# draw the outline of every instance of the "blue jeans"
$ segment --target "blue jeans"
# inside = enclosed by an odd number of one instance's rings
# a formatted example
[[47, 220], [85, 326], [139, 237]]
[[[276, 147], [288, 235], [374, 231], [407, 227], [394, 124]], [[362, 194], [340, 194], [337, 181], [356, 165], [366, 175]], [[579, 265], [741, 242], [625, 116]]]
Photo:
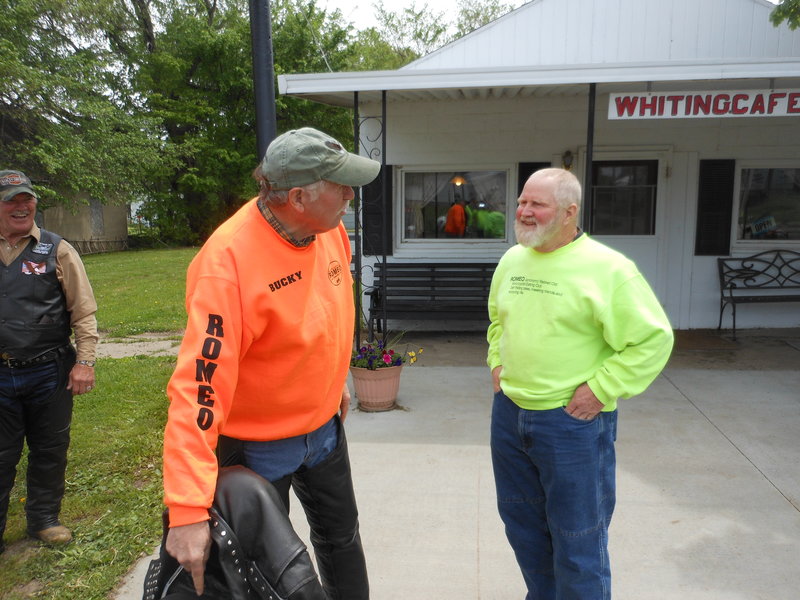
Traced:
[[273, 441], [242, 441], [245, 465], [269, 481], [274, 482], [298, 471], [301, 467], [310, 468], [318, 465], [336, 448], [338, 439], [338, 427], [335, 416], [321, 427], [307, 434]]
[[611, 598], [608, 547], [608, 530], [615, 504], [615, 450], [617, 411], [602, 413], [587, 422], [568, 415], [563, 408], [539, 411], [522, 410], [503, 393], [495, 393], [491, 424], [491, 449], [499, 512], [528, 589], [526, 600], [606, 600]]

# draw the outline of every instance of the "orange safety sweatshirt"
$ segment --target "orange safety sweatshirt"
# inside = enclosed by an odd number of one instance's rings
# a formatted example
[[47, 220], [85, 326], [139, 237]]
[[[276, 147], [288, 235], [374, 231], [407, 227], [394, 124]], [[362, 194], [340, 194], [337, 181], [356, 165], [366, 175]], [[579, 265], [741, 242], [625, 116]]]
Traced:
[[338, 411], [347, 375], [354, 328], [353, 288], [349, 265], [351, 257], [350, 241], [343, 226], [319, 235], [309, 246], [300, 248], [283, 239], [262, 216], [254, 199], [215, 231], [191, 263], [187, 275], [186, 304], [188, 319], [175, 370], [166, 389], [170, 403], [164, 441], [163, 472], [166, 504], [170, 511], [171, 527], [207, 520], [218, 472], [214, 451], [220, 434], [239, 439], [263, 441], [281, 439], [311, 432], [325, 423]]
[[450, 207], [446, 215], [446, 220], [444, 230], [447, 233], [460, 236], [464, 235], [466, 227], [466, 216], [464, 207], [461, 205], [456, 203]]

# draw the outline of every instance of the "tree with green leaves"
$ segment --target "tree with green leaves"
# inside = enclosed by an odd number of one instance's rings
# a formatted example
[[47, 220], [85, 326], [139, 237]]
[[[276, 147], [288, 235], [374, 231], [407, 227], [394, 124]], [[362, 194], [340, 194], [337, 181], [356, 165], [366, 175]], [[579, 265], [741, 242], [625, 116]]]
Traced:
[[[134, 89], [142, 99], [142, 109], [160, 124], [162, 139], [178, 159], [178, 164], [172, 170], [152, 173], [150, 191], [140, 212], [170, 241], [195, 244], [209, 234], [221, 220], [238, 208], [248, 188], [247, 174], [257, 162], [247, 12], [243, 2], [219, 2], [215, 3], [175, 2], [169, 6], [157, 7], [141, 0], [134, 0], [138, 21], [127, 55], [136, 57], [137, 68], [133, 78]], [[161, 9], [158, 13], [150, 13], [151, 8]]]
[[[317, 8], [315, 0], [272, 0], [273, 50], [276, 76], [285, 73], [308, 73], [345, 71], [352, 62], [354, 51], [353, 45], [355, 33], [352, 25], [344, 22], [340, 10], [329, 13]], [[276, 109], [279, 132], [304, 126], [313, 126], [328, 133], [347, 144], [352, 137], [352, 114], [346, 110], [287, 96], [276, 96]]]
[[[201, 3], [184, 0], [159, 5], [141, 0], [132, 0], [137, 24], [133, 43], [126, 53], [139, 61], [133, 84], [147, 114], [161, 124], [163, 141], [179, 159], [178, 168], [153, 174], [153, 185], [140, 213], [170, 241], [195, 244], [204, 240], [221, 222], [256, 192], [250, 173], [258, 162], [253, 91], [250, 24], [247, 0], [220, 0]], [[278, 0], [271, 2], [275, 73], [341, 70], [348, 47], [348, 30], [336, 15], [328, 16], [311, 1]], [[275, 98], [278, 131], [311, 124], [337, 135], [351, 131], [349, 112], [285, 96]]]
[[[26, 171], [43, 192], [43, 205], [75, 202], [92, 197], [106, 203], [143, 201], [140, 213], [157, 229], [165, 242], [199, 243], [256, 191], [249, 173], [258, 164], [248, 0], [0, 0], [0, 166]], [[270, 0], [275, 74], [395, 69], [449, 42], [452, 25], [425, 5], [392, 12], [377, 4], [381, 26], [357, 33], [338, 11], [327, 13], [312, 0]], [[351, 111], [280, 95], [275, 102], [278, 132], [311, 124], [349, 144], [352, 134]], [[461, 33], [486, 22], [509, 8], [495, 0], [463, 0], [457, 29]]]
[[800, 27], [800, 0], [782, 0], [770, 14], [770, 19], [776, 27], [785, 21], [790, 29], [794, 30]]
[[[165, 241], [196, 244], [256, 191], [249, 175], [259, 159], [256, 153], [248, 0], [0, 0], [4, 17], [0, 22], [0, 164], [28, 172], [43, 194], [43, 205], [75, 202], [88, 196], [106, 202], [144, 201], [143, 216], [158, 227]], [[275, 73], [343, 70], [350, 55], [350, 30], [339, 14], [327, 15], [310, 0], [272, 0]], [[282, 96], [276, 102], [278, 130], [313, 124], [347, 140], [352, 125], [347, 111]]]
[[108, 203], [123, 203], [146, 192], [139, 169], [142, 164], [158, 165], [168, 170], [171, 161], [157, 135], [157, 124], [147, 115], [137, 111], [131, 101], [131, 91], [116, 67], [116, 62], [102, 30], [102, 17], [109, 4], [104, 0], [94, 3], [59, 0], [0, 0], [0, 118], [0, 164], [3, 168], [20, 169], [30, 176], [40, 192], [42, 208], [54, 204], [76, 204], [82, 196], [99, 198]]
[[378, 28], [370, 27], [355, 33], [354, 50], [351, 54], [346, 70], [353, 71], [395, 70], [417, 58], [415, 53], [405, 46], [395, 47], [390, 42], [383, 38]]
[[513, 6], [509, 4], [501, 3], [494, 0], [459, 0], [458, 4], [459, 10], [456, 25], [456, 38], [461, 37], [483, 26], [513, 10]]
[[358, 32], [349, 69], [354, 70], [391, 70], [399, 68], [484, 25], [512, 10], [514, 6], [493, 0], [459, 0], [457, 17], [455, 23], [449, 21], [444, 13], [434, 11], [424, 2], [420, 8], [414, 2], [409, 6], [397, 11], [389, 11], [381, 0], [373, 4], [378, 25]]
[[447, 24], [444, 13], [432, 11], [425, 3], [421, 8], [417, 7], [415, 2], [399, 11], [393, 12], [388, 10], [384, 7], [383, 0], [379, 0], [374, 6], [380, 26], [379, 32], [381, 36], [396, 52], [417, 58], [431, 52], [449, 41], [447, 33]]

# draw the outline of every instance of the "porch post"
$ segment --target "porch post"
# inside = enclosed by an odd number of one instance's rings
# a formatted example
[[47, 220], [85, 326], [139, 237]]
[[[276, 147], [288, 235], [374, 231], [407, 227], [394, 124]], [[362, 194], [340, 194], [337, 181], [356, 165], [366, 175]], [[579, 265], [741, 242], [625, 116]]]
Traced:
[[[383, 127], [382, 140], [381, 173], [382, 199], [383, 205], [381, 230], [383, 239], [382, 248], [382, 257], [383, 273], [386, 274], [387, 244], [392, 243], [392, 231], [387, 232], [387, 211], [391, 210], [391, 202], [388, 196], [387, 167], [386, 151], [387, 145], [386, 141], [387, 137], [387, 93], [384, 89], [382, 92], [382, 123]], [[382, 302], [382, 330], [385, 337], [387, 332], [387, 322], [386, 303]], [[382, 297], [386, 299], [386, 277], [382, 277]]]
[[[361, 188], [359, 187], [356, 192], [353, 200], [354, 224], [354, 242], [355, 250], [353, 258], [354, 262], [354, 281], [355, 285], [354, 294], [356, 317], [355, 327], [354, 348], [359, 346], [361, 342], [361, 321], [363, 313], [362, 272], [362, 258], [360, 212], [361, 204]], [[354, 137], [354, 151], [360, 155], [360, 124], [359, 101], [359, 93], [355, 90], [354, 95], [353, 123]]]
[[276, 136], [276, 115], [271, 21], [269, 0], [250, 0], [249, 5], [250, 17], [254, 91], [255, 100], [258, 161], [262, 160], [270, 143]]
[[593, 187], [592, 170], [595, 115], [596, 91], [596, 83], [590, 83], [589, 92], [586, 155], [585, 175], [584, 180], [583, 215], [582, 223], [584, 231], [591, 233], [590, 228], [593, 207], [591, 206]]

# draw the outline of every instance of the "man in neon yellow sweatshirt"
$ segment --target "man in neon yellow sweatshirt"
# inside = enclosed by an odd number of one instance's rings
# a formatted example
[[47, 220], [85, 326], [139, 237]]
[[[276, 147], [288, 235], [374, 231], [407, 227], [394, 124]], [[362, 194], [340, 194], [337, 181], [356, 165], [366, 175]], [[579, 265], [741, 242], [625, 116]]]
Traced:
[[204, 592], [204, 570], [210, 546], [209, 514], [217, 478], [217, 445], [236, 446], [241, 463], [274, 484], [287, 507], [291, 485], [307, 515], [323, 588], [329, 600], [368, 600], [369, 588], [342, 420], [346, 415], [351, 397], [346, 384], [354, 327], [355, 314], [350, 271], [351, 245], [341, 220], [354, 193], [352, 186], [367, 184], [377, 176], [381, 163], [347, 152], [335, 139], [309, 127], [283, 133], [269, 145], [265, 158], [253, 174], [260, 187], [259, 196], [250, 201], [213, 233], [188, 268], [186, 298], [188, 321], [175, 370], [167, 388], [170, 404], [164, 439], [164, 487], [170, 527], [165, 548], [191, 574], [198, 596]]
[[577, 225], [582, 191], [576, 177], [564, 169], [544, 169], [533, 174], [527, 181], [518, 200], [515, 227], [518, 244], [507, 251], [495, 269], [489, 299], [488, 359], [495, 391], [491, 428], [491, 447], [499, 512], [528, 589], [527, 600], [605, 600], [612, 597], [607, 534], [615, 503], [615, 452], [617, 399], [642, 393], [666, 365], [673, 345], [673, 332], [661, 305], [635, 265], [623, 255], [589, 238]]

